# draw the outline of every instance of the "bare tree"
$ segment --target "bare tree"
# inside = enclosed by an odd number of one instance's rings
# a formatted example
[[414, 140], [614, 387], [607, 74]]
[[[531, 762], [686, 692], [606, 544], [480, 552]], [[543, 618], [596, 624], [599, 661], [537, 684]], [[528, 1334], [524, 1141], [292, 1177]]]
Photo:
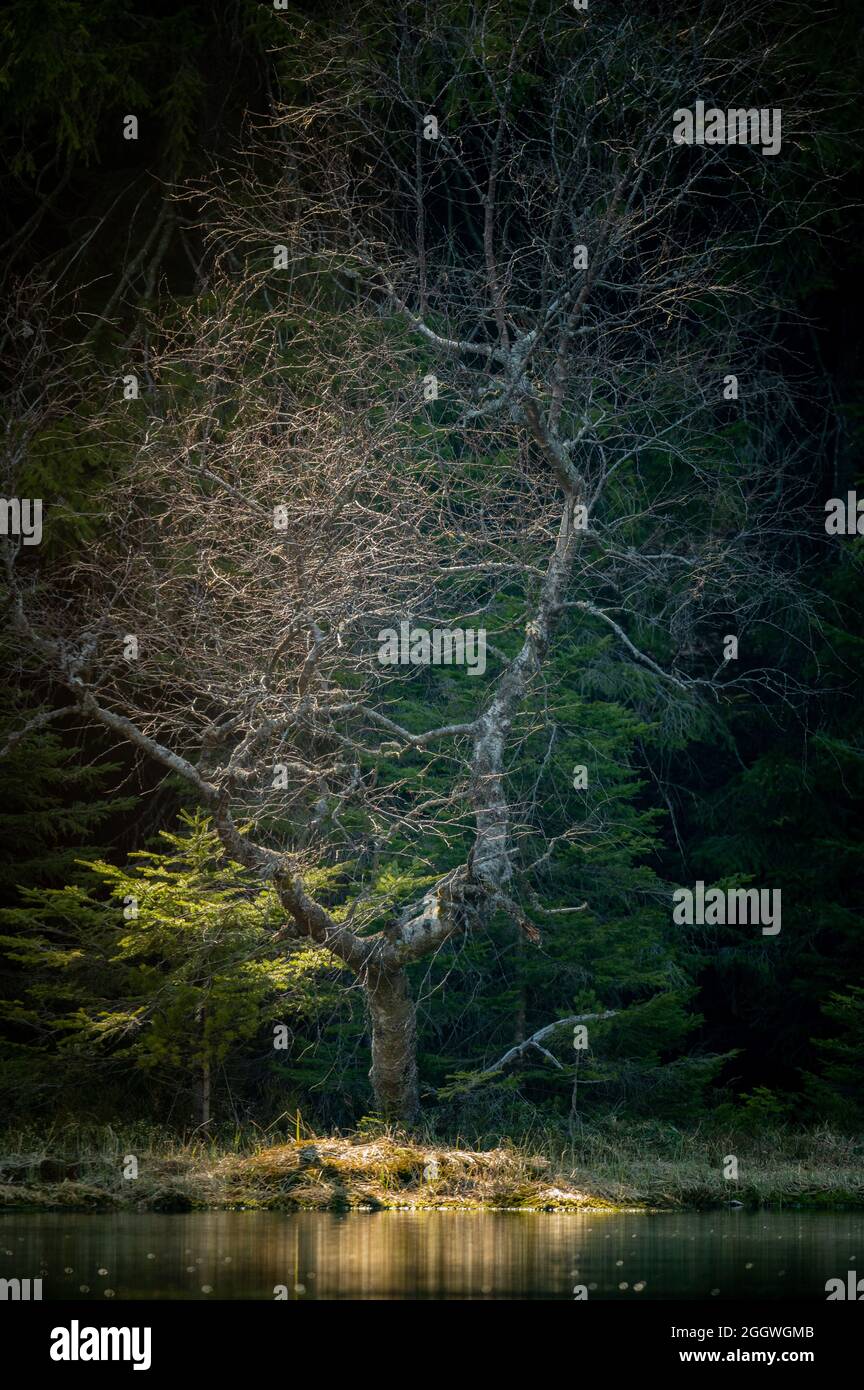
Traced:
[[[778, 308], [759, 281], [753, 249], [807, 233], [808, 205], [785, 190], [783, 162], [753, 146], [676, 147], [672, 113], [700, 98], [722, 107], [774, 106], [795, 87], [781, 50], [766, 51], [758, 8], [696, 17], [683, 28], [612, 5], [585, 16], [564, 5], [481, 4], [452, 26], [445, 5], [371, 6], [322, 39], [315, 29], [293, 36], [286, 63], [303, 63], [303, 98], [279, 105], [244, 155], [195, 196], [212, 243], [209, 284], [195, 304], [170, 307], [155, 327], [140, 402], [124, 401], [111, 381], [81, 427], [116, 440], [118, 475], [105, 502], [104, 533], [85, 563], [39, 575], [6, 545], [10, 610], [27, 670], [36, 662], [70, 695], [71, 706], [186, 781], [212, 816], [228, 854], [275, 888], [280, 940], [321, 944], [360, 981], [369, 1006], [373, 1090], [381, 1113], [411, 1119], [419, 1104], [410, 967], [500, 912], [531, 940], [551, 910], [542, 903], [542, 869], [562, 848], [530, 804], [514, 803], [507, 777], [532, 732], [551, 726], [557, 646], [586, 628], [610, 639], [627, 696], [655, 717], [685, 725], [695, 705], [736, 693], [785, 690], [782, 675], [723, 657], [727, 635], [745, 645], [761, 621], [799, 630], [808, 613], [796, 580], [793, 464], [805, 445], [792, 393], [770, 361]], [[426, 663], [382, 665], [382, 634], [401, 627], [486, 632], [487, 669], [454, 673], [454, 718], [436, 722]], [[373, 889], [376, 863], [395, 835], [427, 873], [428, 890], [406, 903]], [[340, 866], [340, 907], [309, 886], [326, 866]], [[814, 116], [783, 105], [784, 137], [803, 139]], [[377, 776], [382, 758], [406, 762], [405, 778]], [[408, 693], [412, 716], [393, 717]]]

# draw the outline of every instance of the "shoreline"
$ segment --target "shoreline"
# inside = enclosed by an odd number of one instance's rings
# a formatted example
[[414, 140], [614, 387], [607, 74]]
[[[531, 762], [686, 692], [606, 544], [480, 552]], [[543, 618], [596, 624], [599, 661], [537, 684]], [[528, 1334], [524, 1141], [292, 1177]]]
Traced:
[[735, 1182], [724, 1180], [721, 1167], [709, 1163], [641, 1155], [618, 1158], [613, 1171], [596, 1172], [598, 1165], [571, 1166], [569, 1171], [541, 1155], [527, 1155], [514, 1148], [479, 1150], [423, 1144], [388, 1137], [369, 1140], [355, 1137], [294, 1140], [243, 1154], [194, 1149], [174, 1155], [84, 1152], [73, 1159], [19, 1154], [13, 1159], [0, 1159], [0, 1212], [198, 1212], [226, 1210], [305, 1211], [409, 1211], [644, 1212], [782, 1208], [808, 1211], [864, 1209], [864, 1170], [825, 1162], [785, 1159], [742, 1161], [743, 1175]]

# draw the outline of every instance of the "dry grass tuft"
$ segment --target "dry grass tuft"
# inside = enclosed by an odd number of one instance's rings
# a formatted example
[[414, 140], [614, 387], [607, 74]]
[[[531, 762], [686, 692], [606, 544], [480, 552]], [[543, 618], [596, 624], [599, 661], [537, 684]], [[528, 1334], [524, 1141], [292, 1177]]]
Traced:
[[[214, 1139], [187, 1144], [152, 1132], [120, 1135], [113, 1131], [55, 1135], [34, 1145], [32, 1134], [9, 1136], [0, 1145], [0, 1208], [177, 1211], [248, 1208], [295, 1210], [471, 1209], [580, 1210], [717, 1207], [734, 1200], [745, 1205], [864, 1206], [864, 1167], [861, 1142], [823, 1131], [762, 1141], [689, 1133], [667, 1128], [660, 1132], [586, 1132], [573, 1147], [547, 1146], [546, 1154], [530, 1153], [513, 1145], [484, 1149], [425, 1142], [395, 1130], [344, 1137], [317, 1137], [246, 1149], [237, 1138], [232, 1149]], [[740, 1179], [734, 1183], [724, 1180], [722, 1154], [740, 1154]], [[139, 1178], [123, 1179], [123, 1158], [133, 1152], [138, 1158]]]

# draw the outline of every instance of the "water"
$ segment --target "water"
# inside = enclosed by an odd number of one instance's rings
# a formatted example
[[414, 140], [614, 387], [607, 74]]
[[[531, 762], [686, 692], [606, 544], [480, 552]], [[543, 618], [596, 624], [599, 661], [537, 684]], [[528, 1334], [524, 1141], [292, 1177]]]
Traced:
[[7, 1214], [0, 1216], [0, 1277], [43, 1278], [43, 1299], [274, 1299], [277, 1285], [288, 1299], [574, 1299], [574, 1285], [587, 1285], [589, 1299], [825, 1299], [825, 1281], [864, 1267], [864, 1213], [754, 1212], [725, 1211], [705, 1214], [450, 1212], [318, 1213], [224, 1212], [181, 1214]]

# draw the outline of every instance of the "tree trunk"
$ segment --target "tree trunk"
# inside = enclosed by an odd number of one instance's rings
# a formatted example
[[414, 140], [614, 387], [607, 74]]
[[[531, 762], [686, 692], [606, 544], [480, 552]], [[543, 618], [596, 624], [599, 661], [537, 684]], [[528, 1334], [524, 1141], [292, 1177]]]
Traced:
[[195, 1016], [201, 1031], [202, 1043], [202, 1052], [201, 1067], [197, 1091], [199, 1126], [205, 1126], [209, 1124], [211, 1115], [211, 1076], [210, 1061], [206, 1041], [207, 1003], [202, 1001]]
[[199, 1089], [199, 1122], [203, 1127], [209, 1124], [211, 1116], [211, 1080], [209, 1059], [205, 1056], [202, 1062]]
[[370, 1074], [377, 1110], [384, 1119], [411, 1122], [415, 1118], [419, 1107], [416, 1049], [416, 1010], [407, 975], [403, 968], [371, 973], [366, 985], [366, 994], [370, 1016], [372, 1064]]

